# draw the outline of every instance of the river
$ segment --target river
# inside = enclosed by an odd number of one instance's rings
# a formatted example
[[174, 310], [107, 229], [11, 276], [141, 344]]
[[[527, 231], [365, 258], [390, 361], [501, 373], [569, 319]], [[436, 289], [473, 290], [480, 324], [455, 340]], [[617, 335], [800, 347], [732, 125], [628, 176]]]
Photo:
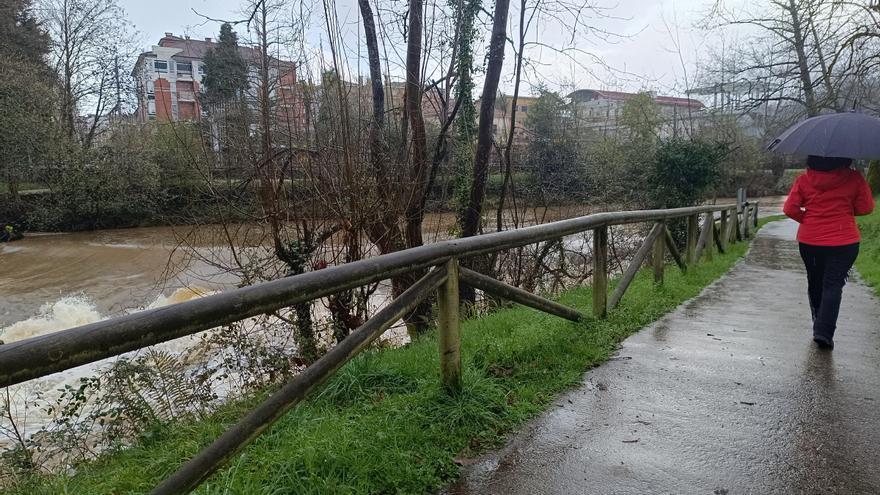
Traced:
[[[218, 226], [204, 226], [197, 228], [184, 227], [154, 227], [57, 234], [31, 234], [19, 241], [0, 245], [0, 339], [10, 342], [88, 323], [142, 309], [185, 301], [203, 294], [231, 288], [239, 282], [239, 278], [198, 257], [187, 256], [186, 250], [179, 249], [182, 241], [188, 241], [190, 251], [195, 250], [207, 258], [223, 253], [214, 241]], [[568, 206], [528, 211], [525, 222], [531, 224], [557, 220], [587, 213], [588, 207]], [[425, 242], [433, 242], [447, 237], [455, 217], [447, 213], [434, 213], [427, 216], [424, 223]]]
[[[72, 327], [141, 309], [181, 302], [201, 295], [234, 287], [239, 281], [238, 277], [215, 267], [209, 259], [224, 251], [214, 242], [217, 226], [183, 227], [154, 227], [58, 234], [32, 234], [17, 242], [0, 245], [0, 339], [8, 342]], [[523, 215], [525, 224], [542, 223], [586, 214], [597, 210], [588, 206], [558, 207], [530, 209]], [[427, 214], [424, 224], [425, 243], [447, 238], [455, 217], [448, 213]], [[765, 205], [764, 212], [776, 211], [784, 197], [761, 198]], [[191, 252], [204, 253], [204, 258], [186, 256], [185, 250], [179, 249], [182, 240], [187, 240]], [[513, 213], [507, 209], [506, 217]]]

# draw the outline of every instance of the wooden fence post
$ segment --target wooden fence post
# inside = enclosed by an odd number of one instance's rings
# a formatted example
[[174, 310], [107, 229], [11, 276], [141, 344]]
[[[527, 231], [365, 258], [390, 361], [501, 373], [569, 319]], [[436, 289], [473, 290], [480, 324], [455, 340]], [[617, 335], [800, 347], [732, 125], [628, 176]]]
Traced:
[[737, 214], [735, 207], [734, 209], [729, 210], [730, 214], [730, 222], [729, 231], [727, 234], [729, 243], [733, 244], [737, 242], [737, 231], [738, 227]]
[[687, 220], [687, 241], [685, 257], [686, 264], [690, 266], [696, 263], [696, 251], [699, 235], [699, 219], [698, 215], [690, 215]]
[[721, 217], [720, 226], [719, 238], [722, 250], [725, 251], [727, 250], [729, 235], [728, 230], [729, 226], [728, 217], [728, 210], [722, 210], [720, 213]]
[[743, 226], [743, 237], [747, 240], [750, 236], [751, 208], [750, 204], [746, 203], [744, 207], [743, 214], [742, 222]]
[[715, 235], [714, 214], [713, 212], [707, 212], [704, 217], [704, 223], [703, 228], [708, 230], [705, 240], [704, 252], [707, 259], [712, 261], [714, 254], [716, 239]]
[[608, 226], [603, 226], [593, 230], [593, 313], [596, 318], [605, 318], [607, 315], [607, 277], [608, 255]]
[[745, 237], [743, 227], [745, 215], [745, 191], [742, 187], [737, 190], [737, 192], [735, 216], [736, 240], [741, 242]]
[[[654, 241], [653, 245], [652, 258], [655, 284], [662, 284], [664, 279], [664, 269], [665, 265], [664, 260], [665, 253], [664, 251], [666, 239], [665, 240], [665, 235], [658, 235]], [[665, 231], [665, 226], [662, 227]]]
[[451, 258], [446, 265], [447, 279], [437, 290], [440, 364], [441, 380], [444, 387], [447, 391], [456, 392], [461, 389], [460, 323], [459, 278], [457, 259]]

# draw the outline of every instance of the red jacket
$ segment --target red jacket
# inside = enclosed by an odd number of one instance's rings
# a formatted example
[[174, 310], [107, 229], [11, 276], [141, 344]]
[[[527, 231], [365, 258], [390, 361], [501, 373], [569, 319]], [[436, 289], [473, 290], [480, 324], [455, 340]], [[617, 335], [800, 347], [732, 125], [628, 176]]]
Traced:
[[838, 246], [858, 243], [861, 237], [854, 216], [866, 215], [872, 212], [875, 206], [869, 185], [859, 172], [847, 167], [830, 171], [820, 171], [809, 169], [797, 178], [784, 205], [784, 213], [801, 224], [798, 231], [797, 240], [805, 244], [820, 246]]

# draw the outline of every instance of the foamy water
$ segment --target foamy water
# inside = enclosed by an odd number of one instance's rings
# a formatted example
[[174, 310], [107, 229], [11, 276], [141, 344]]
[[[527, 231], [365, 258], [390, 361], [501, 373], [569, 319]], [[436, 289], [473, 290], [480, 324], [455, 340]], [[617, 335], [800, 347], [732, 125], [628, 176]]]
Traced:
[[[32, 337], [40, 336], [110, 318], [99, 313], [94, 302], [85, 296], [77, 295], [64, 297], [54, 302], [44, 304], [35, 316], [12, 324], [0, 330], [0, 340], [6, 343], [10, 343]], [[152, 309], [183, 302], [209, 294], [208, 290], [196, 287], [192, 288], [179, 288], [169, 295], [160, 295], [152, 302], [144, 308], [134, 308], [125, 312], [130, 313], [146, 309]]]
[[[80, 378], [97, 375], [101, 369], [119, 358], [112, 357], [9, 387], [10, 405], [11, 413], [24, 436], [30, 436], [51, 421], [50, 415], [40, 408], [35, 408], [28, 405], [38, 396], [43, 403], [53, 403], [65, 386], [78, 386]], [[39, 336], [111, 318], [111, 315], [102, 315], [96, 308], [95, 303], [85, 296], [78, 295], [63, 297], [54, 302], [44, 304], [34, 316], [0, 329], [0, 340], [8, 343]], [[180, 288], [167, 295], [159, 295], [147, 307], [129, 309], [124, 313], [131, 313], [183, 302], [210, 294], [208, 290], [200, 288]], [[191, 347], [195, 337], [189, 336], [154, 345], [153, 348], [174, 353], [184, 352]], [[8, 446], [9, 438], [0, 438], [0, 448]], [[131, 355], [141, 351], [132, 351], [121, 356]]]
[[104, 319], [93, 303], [83, 296], [69, 296], [64, 297], [53, 303], [46, 303], [39, 310], [38, 314], [30, 318], [13, 324], [0, 331], [0, 340], [9, 343], [32, 337], [44, 335], [66, 329], [99, 321]]

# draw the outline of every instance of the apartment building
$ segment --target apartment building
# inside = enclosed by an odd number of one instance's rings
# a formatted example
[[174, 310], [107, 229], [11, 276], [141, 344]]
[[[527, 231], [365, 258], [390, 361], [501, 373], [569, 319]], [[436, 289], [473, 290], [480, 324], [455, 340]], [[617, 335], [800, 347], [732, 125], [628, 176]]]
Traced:
[[[179, 37], [167, 31], [164, 37], [148, 51], [140, 54], [132, 72], [136, 82], [138, 97], [137, 119], [141, 121], [155, 120], [159, 122], [189, 121], [200, 120], [204, 115], [199, 96], [204, 70], [204, 57], [216, 44], [211, 38], [193, 39], [187, 36]], [[303, 126], [303, 108], [301, 95], [297, 87], [295, 63], [270, 57], [269, 75], [273, 83], [270, 89], [276, 115], [276, 126], [293, 130]], [[244, 60], [249, 63], [251, 84], [255, 89], [258, 85], [259, 50], [241, 45], [239, 49]]]
[[[572, 92], [568, 96], [577, 109], [578, 117], [586, 126], [602, 134], [608, 135], [616, 133], [621, 127], [619, 120], [623, 113], [623, 108], [626, 102], [637, 95], [636, 93], [587, 89], [582, 89]], [[660, 137], [666, 137], [686, 133], [698, 127], [704, 114], [705, 105], [697, 99], [652, 95], [653, 99], [657, 106], [661, 120], [660, 127]]]

